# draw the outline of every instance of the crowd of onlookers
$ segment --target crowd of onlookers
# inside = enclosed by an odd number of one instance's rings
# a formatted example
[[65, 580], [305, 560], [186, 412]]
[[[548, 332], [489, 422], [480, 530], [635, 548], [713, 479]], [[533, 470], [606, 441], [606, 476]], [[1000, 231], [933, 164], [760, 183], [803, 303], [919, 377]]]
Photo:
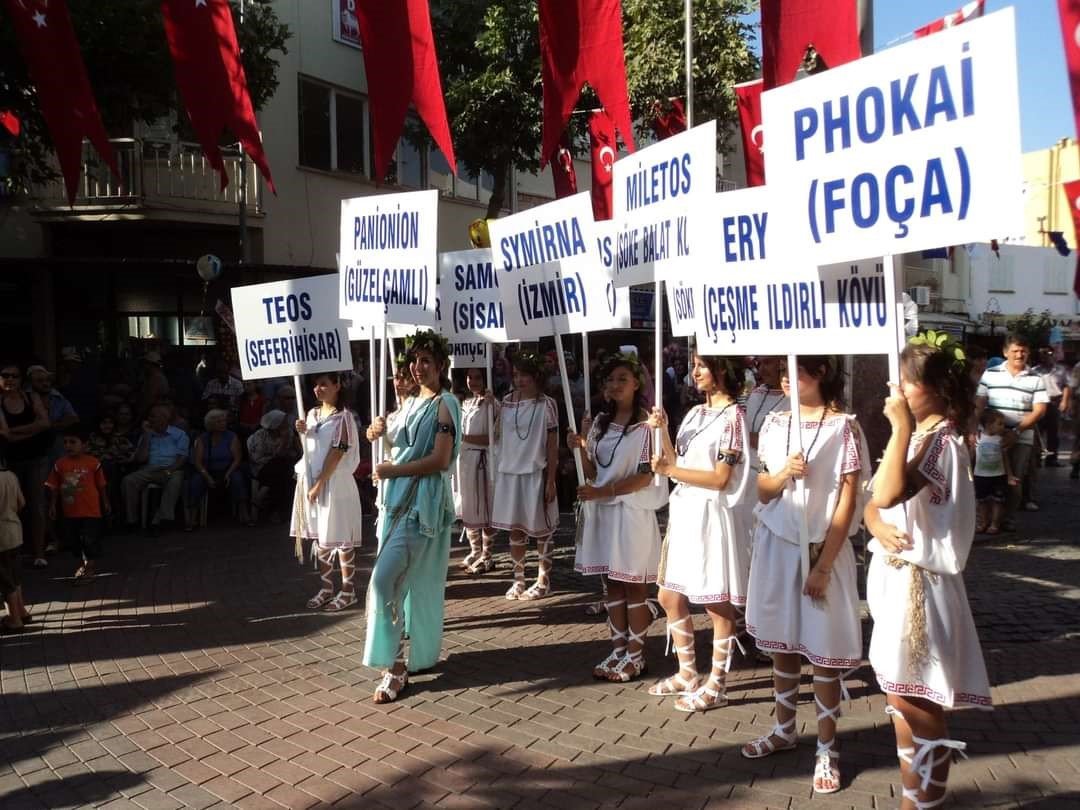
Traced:
[[[34, 567], [47, 567], [49, 555], [63, 542], [82, 557], [77, 579], [92, 579], [102, 534], [141, 527], [152, 535], [170, 526], [195, 531], [215, 512], [244, 525], [287, 517], [300, 445], [292, 426], [297, 410], [297, 393], [287, 379], [240, 382], [224, 360], [207, 352], [192, 363], [191, 355], [165, 358], [152, 349], [128, 366], [85, 361], [77, 352], [66, 349], [56, 374], [39, 365], [0, 367], [0, 445], [5, 475], [0, 483], [0, 579], [6, 598], [12, 590], [10, 568], [23, 542]], [[1009, 336], [998, 358], [973, 345], [967, 348], [978, 386], [979, 423], [968, 430], [976, 459], [975, 475], [982, 510], [979, 529], [992, 534], [1012, 528], [1018, 510], [1037, 510], [1039, 466], [1060, 466], [1061, 425], [1080, 411], [1080, 363], [1073, 367], [1048, 347], [1035, 354], [1024, 338]], [[673, 342], [663, 349], [662, 404], [674, 426], [699, 397], [689, 380], [687, 347]], [[608, 350], [599, 348], [583, 369], [574, 353], [564, 354], [573, 413], [585, 412], [586, 374], [593, 413], [597, 411], [601, 387], [596, 376]], [[363, 354], [356, 352], [353, 370], [342, 375], [354, 415], [361, 426], [371, 423], [369, 384]], [[492, 367], [493, 394], [500, 397], [511, 388], [513, 344], [494, 352]], [[567, 420], [557, 354], [546, 353], [547, 391], [557, 401], [564, 432]], [[563, 509], [571, 508], [576, 489], [572, 457], [561, 451], [559, 498]], [[367, 512], [375, 503], [366, 460], [355, 473]], [[1069, 459], [1072, 479], [1080, 477], [1080, 448], [1076, 446]], [[655, 372], [650, 346], [640, 352], [647, 375]], [[754, 382], [754, 360], [747, 358], [747, 391]], [[645, 390], [651, 407], [654, 382], [649, 379]], [[393, 409], [394, 388], [388, 385], [387, 408]]]

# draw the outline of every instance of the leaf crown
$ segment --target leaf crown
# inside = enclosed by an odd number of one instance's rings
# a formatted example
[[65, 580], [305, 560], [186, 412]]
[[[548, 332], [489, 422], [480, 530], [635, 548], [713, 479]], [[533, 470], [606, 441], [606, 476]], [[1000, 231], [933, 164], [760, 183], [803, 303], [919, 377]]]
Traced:
[[600, 371], [600, 379], [605, 380], [618, 367], [625, 367], [629, 369], [638, 381], [640, 385], [644, 388], [644, 367], [636, 353], [615, 352], [607, 357]]
[[966, 355], [961, 344], [947, 332], [941, 331], [928, 330], [909, 338], [908, 344], [914, 346], [925, 346], [936, 353], [943, 353], [951, 362], [955, 366], [963, 366], [967, 360]]
[[528, 374], [539, 380], [543, 377], [543, 373], [545, 366], [544, 359], [539, 355], [533, 352], [525, 350], [520, 350], [514, 355], [513, 362], [513, 367], [520, 372]]
[[421, 351], [427, 351], [434, 357], [445, 362], [450, 356], [450, 344], [447, 338], [431, 330], [420, 330], [412, 335], [406, 336], [405, 340], [407, 357], [413, 358]]

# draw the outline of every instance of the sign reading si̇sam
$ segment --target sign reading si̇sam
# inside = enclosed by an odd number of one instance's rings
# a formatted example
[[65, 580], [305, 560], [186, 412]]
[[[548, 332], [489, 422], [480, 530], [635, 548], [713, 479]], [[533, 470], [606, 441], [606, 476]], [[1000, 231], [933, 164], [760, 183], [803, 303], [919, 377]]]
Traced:
[[340, 317], [338, 309], [338, 280], [335, 274], [232, 288], [232, 299], [242, 376], [244, 380], [335, 371], [351, 368], [352, 362], [349, 343], [350, 324]]
[[709, 254], [710, 224], [697, 205], [713, 196], [716, 190], [716, 121], [710, 121], [633, 153], [615, 162], [613, 169], [613, 217], [617, 230], [613, 279], [617, 287], [682, 277]]
[[606, 279], [599, 255], [589, 192], [583, 192], [503, 218], [489, 220], [489, 231], [508, 339], [525, 340], [565, 333], [611, 329], [605, 297]]
[[892, 284], [891, 275], [884, 274], [882, 261], [876, 259], [807, 269], [787, 274], [783, 279], [761, 279], [753, 274], [727, 275], [699, 285], [696, 289], [700, 310], [697, 320], [697, 347], [703, 354], [740, 355], [828, 354], [840, 352], [850, 354], [884, 354], [895, 350], [897, 338], [896, 307], [891, 305], [888, 286]]
[[436, 316], [438, 190], [368, 196], [343, 200], [341, 209], [339, 271], [340, 281], [340, 315], [346, 319], [378, 326], [387, 323], [435, 326]]
[[819, 265], [890, 253], [895, 254], [976, 241], [1019, 231], [1022, 220], [1022, 183], [1014, 13], [1010, 8], [762, 94], [764, 127], [770, 136], [765, 158], [767, 176], [784, 188], [774, 194], [774, 225], [792, 256]]
[[451, 343], [451, 365], [455, 368], [485, 367], [488, 342], [507, 342], [502, 303], [499, 294], [499, 278], [493, 262], [490, 248], [439, 254], [439, 290], [440, 312], [439, 329]]

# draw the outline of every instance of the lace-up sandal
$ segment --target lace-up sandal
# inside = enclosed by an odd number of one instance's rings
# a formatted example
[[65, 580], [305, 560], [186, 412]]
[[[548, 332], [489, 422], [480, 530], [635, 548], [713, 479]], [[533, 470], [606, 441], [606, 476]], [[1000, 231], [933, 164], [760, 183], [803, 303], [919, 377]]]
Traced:
[[321, 587], [319, 591], [310, 599], [306, 602], [306, 607], [311, 610], [317, 610], [321, 609], [333, 599], [335, 593], [330, 572], [320, 575]]
[[[966, 743], [958, 740], [944, 738], [932, 739], [921, 738], [912, 734], [915, 747], [897, 748], [897, 754], [899, 759], [909, 765], [911, 771], [921, 779], [921, 790], [902, 788], [903, 798], [913, 801], [917, 810], [931, 810], [943, 804], [946, 798], [946, 781], [933, 779], [933, 771], [951, 758], [962, 757], [966, 758]], [[941, 789], [942, 795], [934, 799], [921, 800], [920, 793], [924, 794], [931, 788]], [[900, 711], [891, 706], [886, 706], [886, 713], [905, 719]], [[935, 757], [935, 751], [939, 748], [943, 749], [940, 756]]]
[[626, 648], [627, 633], [616, 628], [611, 619], [611, 610], [625, 603], [624, 599], [604, 603], [607, 611], [607, 622], [613, 646], [611, 653], [599, 664], [594, 668], [592, 673], [594, 678], [600, 680], [607, 680], [621, 659], [625, 656]]
[[[735, 635], [724, 639], [714, 639], [712, 667], [708, 680], [692, 694], [682, 697], [675, 702], [674, 708], [679, 711], [689, 713], [703, 712], [726, 706], [728, 702], [725, 689], [726, 685], [726, 676], [730, 669], [732, 657], [732, 643], [738, 645], [745, 655], [745, 650]], [[723, 650], [723, 657], [716, 657], [719, 650]]]
[[358, 600], [354, 591], [347, 592], [342, 590], [331, 600], [322, 607], [323, 612], [339, 612], [356, 604]]
[[648, 624], [641, 633], [636, 633], [630, 626], [630, 614], [633, 609], [647, 607], [645, 602], [627, 603], [627, 624], [628, 644], [632, 643], [638, 645], [638, 649], [633, 652], [629, 652], [621, 659], [608, 676], [609, 681], [626, 683], [634, 680], [642, 675], [647, 669], [643, 656], [644, 642], [648, 629]]
[[[767, 757], [778, 752], [795, 749], [797, 743], [796, 722], [796, 698], [799, 690], [801, 673], [786, 673], [774, 668], [774, 674], [783, 678], [796, 681], [791, 689], [776, 692], [775, 697], [776, 703], [792, 711], [792, 716], [783, 723], [777, 722], [771, 732], [748, 743], [739, 750], [743, 758], [754, 759]], [[781, 744], [773, 743], [774, 738], [780, 740]]]
[[373, 699], [376, 704], [383, 704], [395, 702], [408, 683], [408, 672], [404, 665], [404, 659], [399, 657], [395, 662], [395, 666], [402, 665], [402, 672], [396, 676], [391, 669], [384, 672], [382, 679], [374, 692]]
[[[838, 765], [839, 752], [835, 750], [835, 736], [826, 742], [818, 738], [813, 783], [814, 793], [825, 795], [837, 792], [841, 789], [841, 777]], [[814, 675], [814, 683], [840, 683], [841, 700], [831, 707], [826, 706], [815, 692], [815, 702], [818, 710], [816, 716], [817, 722], [830, 718], [835, 725], [841, 714], [842, 700], [851, 700], [844, 683], [844, 678], [848, 673], [843, 673], [834, 676]], [[826, 781], [831, 782], [831, 786], [822, 786]]]
[[[526, 590], [525, 579], [525, 557], [523, 553], [521, 560], [513, 559], [513, 573], [514, 581], [508, 590], [505, 595], [506, 599], [512, 601], [520, 599]], [[527, 540], [523, 539], [517, 542], [511, 537], [510, 544], [512, 549], [527, 546]]]
[[518, 597], [521, 601], [533, 601], [547, 596], [550, 591], [551, 547], [553, 543], [549, 540], [537, 542], [537, 548], [539, 560], [537, 581]]
[[673, 648], [677, 656], [680, 666], [679, 670], [673, 675], [652, 685], [647, 692], [654, 696], [680, 696], [693, 694], [700, 686], [700, 677], [696, 669], [693, 631], [680, 626], [691, 621], [691, 616], [688, 614], [679, 620], [667, 622], [667, 633], [669, 646], [673, 643], [673, 635], [689, 640], [681, 644], [675, 642]]
[[461, 569], [470, 573], [475, 573], [474, 567], [481, 554], [481, 550], [480, 537], [477, 531], [474, 535], [474, 530], [463, 529], [462, 533], [467, 540], [470, 546], [470, 551], [462, 561], [460, 565]]

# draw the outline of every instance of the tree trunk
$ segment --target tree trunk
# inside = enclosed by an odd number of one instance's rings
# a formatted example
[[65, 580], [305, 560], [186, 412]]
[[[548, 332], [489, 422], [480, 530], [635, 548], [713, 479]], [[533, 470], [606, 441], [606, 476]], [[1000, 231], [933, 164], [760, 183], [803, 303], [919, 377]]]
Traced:
[[503, 158], [493, 168], [493, 191], [488, 203], [486, 218], [490, 219], [497, 218], [505, 206], [510, 164], [509, 159]]

